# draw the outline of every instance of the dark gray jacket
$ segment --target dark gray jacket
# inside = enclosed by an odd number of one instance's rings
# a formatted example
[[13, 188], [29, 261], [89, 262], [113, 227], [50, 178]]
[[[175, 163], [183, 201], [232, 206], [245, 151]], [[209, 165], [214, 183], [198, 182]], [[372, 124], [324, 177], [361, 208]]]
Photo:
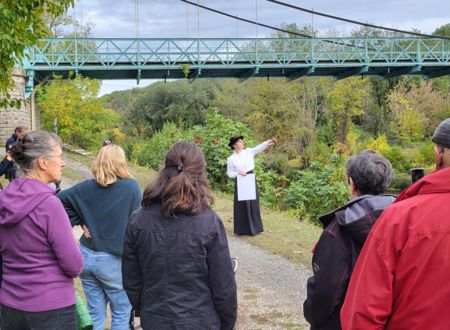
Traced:
[[340, 322], [340, 310], [343, 304], [351, 274], [364, 243], [372, 227], [385, 208], [395, 200], [395, 195], [363, 195], [349, 202], [343, 206], [319, 218], [325, 228], [314, 250], [312, 262], [314, 275], [308, 279], [307, 288], [307, 298], [304, 304], [304, 316], [311, 325], [311, 329], [330, 330], [341, 329]]
[[225, 231], [221, 219], [211, 210], [207, 210], [197, 215], [180, 215], [174, 219], [165, 218], [160, 212], [161, 204], [157, 202], [151, 206], [137, 209], [130, 217], [125, 236], [122, 264], [123, 284], [133, 308], [140, 314], [143, 329], [233, 329], [237, 314], [236, 284]]

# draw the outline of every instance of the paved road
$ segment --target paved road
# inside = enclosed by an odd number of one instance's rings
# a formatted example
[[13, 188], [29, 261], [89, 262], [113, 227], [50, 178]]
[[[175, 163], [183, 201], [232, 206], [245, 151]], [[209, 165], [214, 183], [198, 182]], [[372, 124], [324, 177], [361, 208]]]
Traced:
[[[236, 328], [244, 330], [271, 329], [308, 329], [307, 325], [303, 317], [302, 306], [305, 296], [306, 279], [312, 273], [301, 265], [295, 264], [283, 258], [251, 245], [235, 236], [228, 236], [231, 255], [238, 258], [238, 267], [236, 275], [238, 287], [239, 316]], [[90, 177], [90, 171], [84, 166], [69, 160], [66, 166], [76, 171], [86, 177]], [[63, 189], [75, 183], [71, 180], [63, 177]]]

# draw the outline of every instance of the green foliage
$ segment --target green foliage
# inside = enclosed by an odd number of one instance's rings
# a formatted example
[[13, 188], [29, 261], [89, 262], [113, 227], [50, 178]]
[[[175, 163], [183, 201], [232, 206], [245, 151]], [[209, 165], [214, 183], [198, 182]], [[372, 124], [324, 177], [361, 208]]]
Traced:
[[313, 162], [307, 170], [298, 171], [295, 177], [291, 178], [291, 185], [287, 188], [284, 203], [290, 207], [296, 209], [298, 215], [302, 218], [309, 218], [311, 222], [318, 224], [319, 222], [318, 217], [340, 206], [348, 201], [349, 195], [348, 187], [344, 180], [346, 180], [343, 167], [343, 160], [341, 156], [333, 155], [331, 164], [325, 165], [315, 162]]
[[112, 109], [117, 112], [124, 115], [134, 100], [139, 97], [146, 92], [146, 88], [134, 88], [130, 90], [120, 91], [115, 91], [107, 95], [103, 95], [100, 99], [104, 107]]
[[251, 138], [250, 129], [242, 123], [230, 119], [226, 119], [223, 115], [219, 114], [217, 109], [213, 108], [208, 111], [206, 116], [204, 125], [197, 125], [190, 130], [190, 140], [197, 144], [201, 148], [204, 153], [207, 164], [207, 168], [210, 182], [215, 188], [223, 190], [230, 190], [231, 184], [231, 180], [227, 177], [226, 172], [227, 158], [233, 153], [228, 145], [230, 137], [236, 135], [244, 135], [246, 145], [252, 146], [253, 142]]
[[65, 142], [79, 146], [88, 149], [98, 149], [103, 139], [108, 136], [120, 137], [121, 132], [117, 130], [116, 125], [119, 120], [119, 116], [111, 110], [103, 108], [97, 97], [100, 87], [99, 82], [88, 78], [82, 78], [78, 77], [73, 80], [67, 80], [55, 79], [48, 84], [38, 89], [38, 104], [41, 111], [41, 124], [43, 128], [50, 131], [54, 131], [55, 127], [55, 117], [57, 120], [57, 127], [58, 133]]
[[405, 109], [405, 110], [398, 114], [397, 119], [398, 130], [398, 134], [401, 140], [407, 142], [412, 141], [423, 138], [425, 131], [424, 117], [420, 113], [409, 108]]
[[192, 65], [185, 63], [187, 64], [180, 64], [179, 66], [181, 67], [183, 74], [185, 78], [188, 78], [190, 71], [190, 66]]
[[394, 171], [394, 176], [392, 180], [388, 189], [388, 193], [398, 194], [407, 187], [411, 184], [411, 175], [408, 173], [398, 171]]
[[175, 123], [179, 127], [187, 128], [204, 122], [206, 112], [215, 94], [214, 83], [209, 81], [200, 81], [190, 84], [185, 80], [168, 83], [158, 82], [148, 87], [142, 94], [138, 95], [132, 103], [127, 109], [125, 117], [125, 127], [128, 132], [133, 135], [150, 137], [153, 133], [162, 129], [165, 122], [169, 121]]
[[0, 93], [7, 97], [4, 99], [0, 100], [0, 107], [8, 104], [9, 95], [8, 91], [12, 86], [12, 70], [16, 64], [20, 64], [21, 61], [25, 56], [24, 52], [27, 47], [33, 46], [38, 38], [47, 36], [48, 32], [46, 18], [52, 18], [61, 15], [69, 6], [73, 5], [74, 0], [43, 0], [39, 1], [31, 0], [23, 0], [19, 1], [0, 1], [0, 8]]
[[403, 171], [407, 170], [411, 167], [410, 163], [403, 153], [401, 148], [398, 146], [390, 146], [387, 140], [386, 135], [383, 134], [374, 139], [370, 138], [367, 144], [367, 149], [373, 150], [381, 154], [389, 160], [394, 168]]
[[164, 124], [162, 129], [154, 134], [150, 139], [140, 140], [134, 144], [131, 153], [131, 158], [137, 162], [140, 166], [148, 166], [157, 171], [164, 163], [165, 156], [167, 152], [174, 143], [178, 141], [185, 140], [187, 137], [187, 133], [180, 129], [173, 123], [168, 122]]
[[450, 94], [450, 76], [447, 75], [447, 76], [440, 77], [433, 79], [432, 84], [433, 90], [440, 92], [443, 95], [448, 97]]
[[367, 149], [373, 150], [379, 153], [384, 155], [389, 152], [391, 148], [387, 140], [386, 134], [382, 134], [375, 138], [376, 139], [370, 138], [367, 145]]
[[247, 114], [244, 120], [252, 126], [255, 137], [260, 140], [266, 139], [272, 136], [276, 136], [278, 142], [275, 148], [276, 152], [286, 154], [289, 160], [299, 156], [304, 157], [305, 149], [315, 138], [315, 129], [321, 107], [324, 99], [324, 95], [328, 87], [329, 80], [323, 79], [317, 80], [314, 84], [307, 80], [303, 80], [297, 83], [289, 83], [282, 79], [272, 79], [269, 81], [259, 79], [246, 86], [245, 97], [246, 102], [242, 106], [242, 113]]
[[370, 103], [362, 117], [361, 125], [372, 134], [375, 135], [383, 134], [388, 132], [390, 122], [392, 121], [392, 114], [387, 104], [387, 98], [389, 94], [399, 83], [403, 79], [402, 77], [386, 79], [378, 77], [370, 77], [368, 78], [370, 85]]
[[331, 92], [328, 95], [328, 111], [327, 118], [335, 127], [335, 131], [337, 134], [337, 138], [336, 142], [343, 144], [346, 142], [350, 122], [353, 117], [361, 115], [364, 113], [364, 101], [369, 92], [368, 87], [368, 79], [351, 78], [350, 78], [336, 82]]
[[450, 109], [448, 101], [443, 94], [433, 89], [433, 84], [430, 82], [418, 81], [406, 79], [388, 94], [388, 105], [392, 113], [393, 117], [391, 126], [394, 133], [404, 143], [421, 140], [424, 136], [431, 136], [438, 124], [444, 119], [450, 116]]
[[430, 140], [420, 144], [418, 150], [418, 156], [414, 158], [419, 160], [421, 163], [417, 164], [419, 168], [420, 167], [430, 166], [434, 165], [435, 161], [434, 152], [434, 143]]
[[436, 29], [433, 33], [433, 35], [439, 36], [450, 37], [450, 23], [448, 23]]
[[284, 209], [288, 208], [287, 205], [283, 205], [282, 202], [286, 193], [286, 189], [289, 183], [287, 177], [283, 175], [278, 175], [275, 170], [271, 169], [267, 170], [263, 170], [261, 166], [256, 166], [256, 174], [260, 196], [261, 200], [268, 205], [279, 208]]
[[328, 164], [330, 161], [330, 155], [331, 151], [330, 147], [326, 144], [322, 142], [318, 141], [312, 141], [305, 149], [302, 168], [306, 168], [313, 161], [322, 163], [323, 164]]

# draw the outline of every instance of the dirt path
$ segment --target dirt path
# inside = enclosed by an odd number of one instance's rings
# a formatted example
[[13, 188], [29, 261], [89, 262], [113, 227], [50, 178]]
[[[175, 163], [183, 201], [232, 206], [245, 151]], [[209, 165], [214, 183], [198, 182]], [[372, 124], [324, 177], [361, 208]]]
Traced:
[[[238, 267], [236, 275], [238, 287], [238, 298], [239, 308], [236, 329], [248, 330], [283, 329], [308, 329], [307, 324], [303, 317], [302, 306], [305, 296], [306, 281], [311, 272], [301, 265], [295, 264], [283, 258], [260, 249], [234, 236], [228, 236], [231, 255], [238, 258]], [[69, 160], [65, 165], [88, 179], [91, 175], [88, 168], [81, 164]], [[62, 183], [63, 189], [73, 185], [76, 181], [64, 177]], [[77, 235], [81, 234], [77, 230]]]

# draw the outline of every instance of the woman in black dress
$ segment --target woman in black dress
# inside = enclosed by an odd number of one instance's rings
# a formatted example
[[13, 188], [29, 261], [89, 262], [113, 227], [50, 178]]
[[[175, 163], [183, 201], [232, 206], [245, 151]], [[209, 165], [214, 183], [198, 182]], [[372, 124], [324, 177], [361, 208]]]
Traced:
[[237, 177], [253, 173], [255, 165], [254, 159], [255, 155], [263, 151], [276, 142], [275, 138], [266, 141], [253, 148], [244, 148], [243, 136], [233, 136], [230, 140], [229, 145], [234, 151], [232, 155], [227, 160], [227, 174], [230, 178], [235, 179], [234, 202], [234, 233], [238, 235], [250, 235], [254, 236], [263, 231], [263, 226], [260, 213], [258, 189], [256, 183], [256, 199], [252, 200], [248, 200], [238, 201], [237, 192]]

